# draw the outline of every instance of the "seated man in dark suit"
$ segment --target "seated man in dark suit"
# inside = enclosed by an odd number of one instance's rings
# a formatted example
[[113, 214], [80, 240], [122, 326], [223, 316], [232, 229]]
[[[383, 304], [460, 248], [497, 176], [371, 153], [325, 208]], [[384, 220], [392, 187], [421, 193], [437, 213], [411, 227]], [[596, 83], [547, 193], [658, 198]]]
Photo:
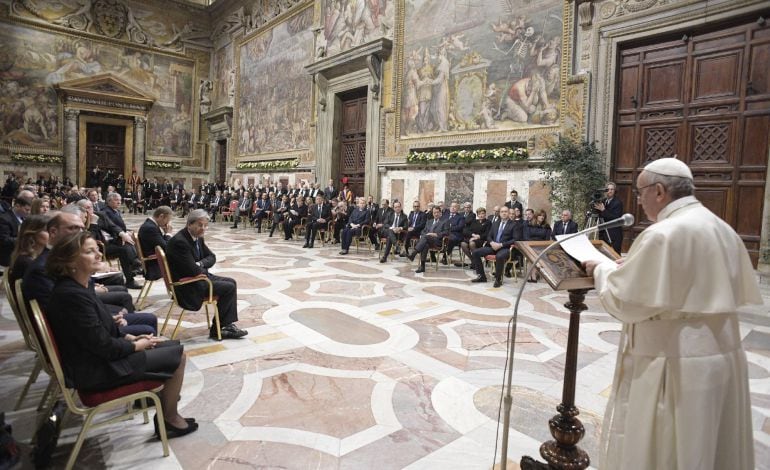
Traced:
[[[166, 251], [167, 243], [171, 236], [170, 232], [171, 228], [170, 222], [173, 216], [173, 212], [169, 206], [160, 206], [153, 212], [152, 216], [143, 223], [138, 232], [139, 241], [141, 245], [141, 250], [145, 257], [155, 255], [155, 246], [159, 246]], [[144, 276], [145, 280], [156, 280], [161, 279], [161, 272], [157, 262], [155, 259], [145, 261], [145, 272]]]
[[389, 206], [389, 199], [382, 199], [381, 204], [378, 206], [374, 204], [375, 209], [372, 216], [372, 225], [369, 234], [370, 240], [376, 249], [379, 250], [379, 238], [384, 236], [387, 234], [380, 232], [393, 211]]
[[420, 210], [420, 201], [414, 201], [413, 208], [408, 217], [408, 223], [404, 237], [403, 245], [403, 249], [399, 256], [404, 257], [409, 255], [409, 250], [411, 239], [419, 239], [420, 235], [426, 224], [426, 213]]
[[[213, 282], [213, 294], [219, 298], [217, 302], [221, 325], [222, 339], [236, 339], [248, 335], [247, 331], [239, 329], [234, 323], [238, 320], [237, 309], [237, 285], [235, 280], [211, 274], [207, 271], [216, 263], [216, 257], [206, 245], [203, 238], [209, 222], [208, 213], [203, 209], [195, 209], [188, 214], [186, 226], [170, 239], [167, 244], [167, 258], [172, 279], [175, 282], [183, 278], [204, 274]], [[187, 310], [196, 311], [200, 309], [204, 299], [208, 294], [208, 283], [203, 280], [177, 287], [178, 297], [180, 306]], [[216, 322], [212, 321], [209, 337], [217, 340]]]
[[216, 190], [214, 194], [210, 196], [207, 204], [208, 208], [209, 215], [212, 221], [216, 222], [216, 214], [219, 213], [221, 207], [223, 207], [225, 203], [225, 199], [222, 195], [220, 190]]
[[571, 211], [566, 209], [562, 211], [561, 220], [555, 222], [552, 233], [552, 239], [556, 241], [556, 235], [561, 235], [566, 234], [577, 233], [578, 229], [577, 223], [572, 220], [572, 216]]
[[[0, 214], [0, 266], [9, 267], [11, 254], [13, 252], [18, 234], [19, 228], [24, 218], [28, 216], [31, 210], [32, 193], [28, 191], [22, 191], [14, 200], [12, 210]], [[29, 193], [29, 197], [26, 197], [23, 193]]]
[[429, 249], [441, 246], [444, 237], [449, 234], [449, 219], [441, 219], [441, 209], [438, 205], [433, 208], [433, 220], [426, 224], [415, 247], [415, 251], [407, 257], [411, 260], [412, 262], [419, 252], [420, 256], [420, 265], [415, 273], [424, 273], [426, 260]]
[[272, 209], [272, 205], [267, 191], [262, 191], [260, 198], [256, 202], [252, 219], [257, 229], [257, 233], [261, 233], [262, 223]]
[[387, 239], [383, 255], [380, 260], [380, 263], [385, 263], [393, 245], [397, 243], [399, 238], [403, 237], [407, 228], [408, 222], [407, 216], [403, 213], [401, 203], [397, 201], [393, 203], [393, 211], [385, 222], [381, 230], [384, 235]]
[[[116, 193], [110, 193], [107, 198], [107, 206], [103, 212], [94, 212], [99, 218], [95, 221], [99, 228], [92, 230], [95, 239], [104, 243], [106, 257], [118, 257], [125, 279], [127, 289], [142, 289], [134, 280], [135, 273], [142, 267], [134, 246], [134, 240], [128, 232], [119, 210], [121, 203], [121, 196]], [[85, 211], [89, 205], [93, 209], [91, 200], [85, 199], [78, 202], [80, 208]]]
[[465, 216], [458, 213], [459, 205], [457, 202], [451, 202], [449, 210], [449, 215], [445, 217], [448, 222], [449, 239], [446, 251], [442, 257], [441, 263], [445, 265], [447, 264], [447, 259], [446, 254], [451, 253], [453, 249], [461, 244], [464, 238], [463, 231], [465, 224]]
[[503, 266], [507, 259], [512, 245], [515, 241], [514, 234], [514, 225], [509, 217], [510, 211], [507, 206], [500, 207], [500, 220], [493, 224], [488, 233], [486, 246], [477, 249], [472, 252], [472, 268], [476, 270], [478, 277], [472, 280], [472, 282], [487, 282], [483, 262], [484, 257], [491, 254], [495, 254], [496, 258], [495, 263], [495, 280], [494, 287], [500, 287], [502, 284]]
[[326, 229], [331, 216], [331, 209], [329, 205], [324, 202], [324, 197], [323, 193], [318, 193], [315, 198], [316, 204], [308, 210], [307, 217], [306, 234], [304, 248], [313, 248], [315, 238], [319, 229]]
[[367, 209], [365, 199], [361, 196], [357, 201], [357, 206], [349, 215], [346, 227], [342, 230], [341, 241], [341, 248], [340, 255], [347, 255], [354, 236], [361, 236], [363, 230], [363, 226], [370, 224], [370, 213]]

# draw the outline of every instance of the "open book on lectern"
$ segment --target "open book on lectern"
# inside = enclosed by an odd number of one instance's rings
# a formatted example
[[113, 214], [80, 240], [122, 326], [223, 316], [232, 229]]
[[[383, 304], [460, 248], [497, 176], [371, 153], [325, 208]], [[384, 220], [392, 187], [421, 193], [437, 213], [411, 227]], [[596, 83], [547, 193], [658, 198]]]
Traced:
[[[592, 277], [588, 276], [579, 261], [568, 254], [562, 247], [558, 246], [545, 255], [538, 263], [537, 269], [549, 285], [555, 290], [590, 289], [594, 287]], [[516, 241], [515, 246], [526, 258], [528, 263], [532, 263], [552, 242], [548, 241]], [[619, 254], [615, 252], [611, 246], [600, 240], [589, 240], [590, 244], [602, 255], [611, 260], [616, 260], [620, 258]]]

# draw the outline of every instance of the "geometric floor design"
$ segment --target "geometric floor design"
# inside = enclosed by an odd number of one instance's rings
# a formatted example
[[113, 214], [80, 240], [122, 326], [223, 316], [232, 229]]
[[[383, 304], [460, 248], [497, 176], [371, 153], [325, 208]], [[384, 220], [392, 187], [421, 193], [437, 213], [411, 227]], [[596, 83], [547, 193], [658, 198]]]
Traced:
[[[152, 425], [143, 425], [139, 418], [90, 433], [80, 454], [76, 468], [229, 469], [492, 469], [506, 342], [506, 328], [518, 284], [508, 278], [500, 289], [470, 283], [471, 273], [455, 267], [428, 268], [426, 274], [414, 274], [415, 265], [398, 256], [381, 265], [374, 253], [352, 249], [348, 256], [338, 256], [339, 245], [302, 249], [302, 243], [256, 233], [253, 228], [229, 229], [229, 223], [212, 223], [205, 239], [218, 258], [213, 272], [238, 280], [240, 326], [250, 332], [244, 341], [209, 342], [204, 312], [186, 313], [179, 335], [189, 356], [181, 402], [182, 414], [196, 418], [201, 428], [192, 435], [170, 441], [171, 455], [162, 459], [161, 446], [152, 436]], [[516, 348], [513, 408], [509, 458], [516, 463], [523, 454], [537, 457], [540, 443], [550, 438], [547, 423], [561, 399], [568, 321], [567, 292], [555, 292], [542, 283], [528, 284], [521, 304]], [[587, 297], [588, 310], [582, 314], [578, 360], [576, 403], [587, 432], [580, 446], [595, 458], [602, 418], [613, 373], [620, 324], [603, 310], [592, 291]], [[35, 407], [48, 382], [43, 373], [19, 412], [10, 412], [33, 364], [33, 355], [26, 350], [4, 294], [0, 295], [0, 406], [25, 452], [23, 468], [32, 468], [27, 454], [36, 416]], [[741, 331], [749, 365], [757, 469], [770, 469], [770, 317], [766, 306], [761, 306], [741, 313]], [[54, 457], [54, 467], [64, 466], [78, 429], [76, 418], [69, 418]], [[144, 310], [164, 316], [169, 304], [163, 286], [156, 282]], [[128, 226], [137, 228], [145, 218], [127, 215]], [[770, 288], [762, 285], [766, 305], [770, 303]], [[176, 218], [175, 227], [183, 227], [183, 219]]]

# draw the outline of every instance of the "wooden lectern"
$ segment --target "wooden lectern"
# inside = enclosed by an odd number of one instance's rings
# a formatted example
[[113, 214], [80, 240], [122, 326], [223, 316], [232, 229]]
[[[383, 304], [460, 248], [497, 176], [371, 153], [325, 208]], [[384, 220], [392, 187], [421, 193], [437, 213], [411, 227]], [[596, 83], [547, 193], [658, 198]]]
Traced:
[[[527, 456], [522, 457], [520, 464], [522, 470], [566, 469], [573, 470], [582, 470], [590, 465], [589, 455], [577, 445], [584, 435], [585, 429], [578, 417], [579, 411], [574, 403], [575, 393], [580, 313], [588, 308], [584, 302], [586, 293], [593, 288], [593, 278], [588, 276], [577, 261], [571, 257], [559, 246], [546, 254], [538, 263], [536, 268], [553, 290], [568, 290], [570, 300], [564, 305], [570, 311], [570, 315], [562, 397], [562, 401], [557, 407], [558, 414], [549, 420], [550, 432], [554, 439], [543, 443], [540, 448], [540, 453], [547, 463], [539, 462]], [[553, 243], [546, 241], [518, 241], [514, 244], [527, 259], [532, 264], [544, 250]], [[601, 253], [614, 260], [621, 257], [608, 245], [599, 239], [591, 242]]]

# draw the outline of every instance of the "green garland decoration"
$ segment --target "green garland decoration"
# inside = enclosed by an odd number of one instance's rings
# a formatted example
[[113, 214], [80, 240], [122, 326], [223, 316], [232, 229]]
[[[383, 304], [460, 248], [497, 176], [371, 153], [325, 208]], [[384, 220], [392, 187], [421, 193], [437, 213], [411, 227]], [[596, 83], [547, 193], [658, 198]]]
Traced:
[[19, 153], [11, 155], [11, 160], [17, 162], [31, 163], [42, 164], [62, 164], [64, 160], [63, 156], [53, 155], [45, 155], [41, 154], [37, 155], [31, 154], [24, 154]]
[[243, 162], [237, 163], [236, 168], [240, 170], [244, 169], [261, 170], [274, 170], [295, 168], [299, 166], [299, 161], [298, 157], [293, 159], [289, 159], [265, 161]]
[[181, 163], [179, 162], [162, 161], [152, 160], [145, 160], [145, 166], [149, 168], [160, 169], [181, 169]]
[[498, 147], [498, 148], [467, 150], [429, 151], [412, 151], [407, 157], [407, 163], [412, 164], [430, 164], [492, 162], [523, 161], [529, 158], [528, 150], [524, 147]]

